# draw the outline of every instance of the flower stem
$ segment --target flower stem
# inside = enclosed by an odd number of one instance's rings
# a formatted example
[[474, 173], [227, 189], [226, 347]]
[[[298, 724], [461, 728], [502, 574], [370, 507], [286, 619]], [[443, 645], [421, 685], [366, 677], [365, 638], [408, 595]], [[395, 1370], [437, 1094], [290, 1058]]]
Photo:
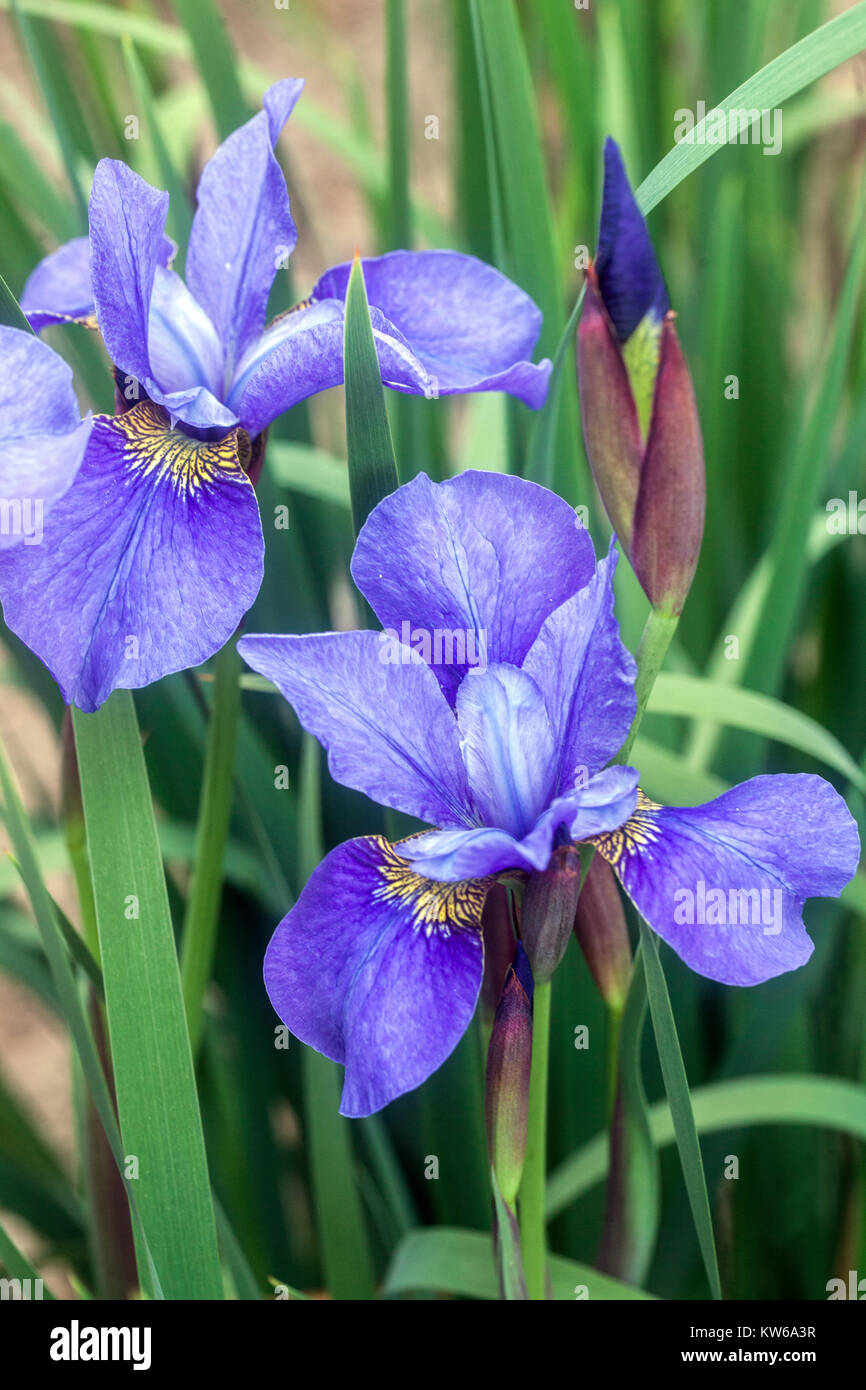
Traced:
[[550, 1022], [551, 983], [536, 984], [533, 1000], [533, 1034], [527, 1148], [519, 1198], [520, 1241], [529, 1300], [543, 1300], [546, 1296], [546, 1248], [545, 1215], [547, 1112], [548, 1066]]
[[216, 941], [217, 922], [222, 890], [222, 866], [229, 825], [238, 718], [240, 709], [240, 660], [234, 642], [230, 641], [216, 656], [214, 690], [197, 827], [193, 873], [186, 908], [181, 950], [181, 979], [191, 1045], [195, 1054], [202, 1030], [204, 994], [211, 974]]
[[637, 657], [637, 675], [635, 685], [637, 704], [635, 715], [626, 740], [615, 761], [620, 764], [627, 762], [639, 727], [647, 707], [651, 692], [678, 624], [678, 616], [663, 614], [652, 608], [643, 631]]

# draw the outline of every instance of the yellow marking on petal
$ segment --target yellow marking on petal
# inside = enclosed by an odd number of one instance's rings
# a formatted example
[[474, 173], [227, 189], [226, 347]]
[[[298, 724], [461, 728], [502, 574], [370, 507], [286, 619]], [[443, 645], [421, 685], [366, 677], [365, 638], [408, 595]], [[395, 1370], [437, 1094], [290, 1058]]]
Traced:
[[413, 930], [422, 930], [428, 938], [435, 933], [447, 938], [453, 929], [473, 929], [480, 932], [482, 910], [491, 879], [479, 879], [456, 882], [436, 882], [416, 873], [408, 862], [400, 857], [393, 846], [382, 836], [375, 840], [383, 858], [376, 868], [384, 882], [373, 891], [373, 898], [383, 902], [399, 904], [411, 917]]
[[638, 788], [636, 809], [627, 822], [617, 830], [594, 837], [589, 841], [615, 869], [623, 856], [639, 852], [659, 839], [659, 831], [655, 821], [655, 813], [663, 808]]
[[662, 321], [657, 319], [650, 313], [643, 318], [623, 345], [622, 351], [637, 410], [642, 439], [646, 441], [651, 418], [655, 383], [658, 366]]
[[142, 401], [122, 414], [111, 418], [110, 425], [123, 439], [125, 461], [143, 476], [151, 478], [154, 483], [168, 481], [178, 492], [192, 495], [205, 485], [214, 483], [227, 473], [240, 477], [245, 476], [241, 456], [245, 440], [240, 437], [243, 432], [236, 428], [219, 441], [201, 441], [170, 427], [169, 417], [163, 408], [150, 401]]

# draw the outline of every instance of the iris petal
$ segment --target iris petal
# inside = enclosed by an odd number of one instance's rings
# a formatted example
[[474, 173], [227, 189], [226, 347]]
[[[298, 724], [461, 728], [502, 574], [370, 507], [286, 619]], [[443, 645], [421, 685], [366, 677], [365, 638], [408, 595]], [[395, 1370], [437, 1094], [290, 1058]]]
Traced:
[[440, 634], [440, 657], [433, 644], [431, 665], [452, 704], [459, 684], [472, 665], [504, 662], [520, 666], [547, 616], [591, 579], [595, 566], [591, 540], [567, 503], [548, 490], [511, 475], [469, 471], [438, 485], [422, 473], [382, 502], [372, 511], [359, 535], [352, 563], [353, 578], [385, 627], [402, 632], [404, 622], [431, 635]]
[[549, 801], [554, 763], [553, 733], [541, 692], [531, 677], [517, 667], [501, 664], [472, 672], [462, 683], [457, 694], [457, 719], [472, 798], [481, 823], [499, 828], [518, 838], [527, 832]]
[[[541, 313], [530, 297], [498, 271], [474, 257], [446, 250], [418, 252], [398, 251], [362, 261], [368, 300], [395, 326], [433, 379], [438, 395], [494, 390], [510, 392], [533, 408], [539, 408], [545, 401], [551, 364], [547, 360], [535, 366], [530, 360], [541, 329]], [[314, 287], [314, 299], [345, 298], [351, 266], [350, 262], [328, 270]], [[412, 385], [394, 383], [398, 390], [417, 391]]]
[[837, 896], [856, 871], [859, 855], [857, 827], [841, 796], [821, 777], [806, 775], [758, 776], [704, 805], [692, 808], [663, 808], [641, 796], [636, 814], [618, 831], [597, 841], [599, 850], [612, 865], [627, 892], [650, 926], [698, 973], [726, 984], [753, 985], [805, 964], [814, 948], [801, 920], [804, 901], [811, 896]]
[[434, 824], [466, 824], [470, 818], [469, 793], [455, 721], [427, 665], [414, 659], [410, 648], [394, 649], [380, 634], [365, 631], [298, 636], [251, 635], [239, 641], [239, 650], [249, 665], [275, 683], [296, 711], [301, 722], [328, 750], [330, 771], [335, 780], [359, 790], [376, 801]]
[[425, 832], [401, 844], [401, 849], [418, 873], [446, 882], [499, 873], [507, 870], [542, 871], [547, 867], [560, 832], [565, 832], [571, 841], [583, 841], [606, 831], [616, 830], [633, 814], [636, 802], [637, 772], [631, 768], [618, 766], [604, 770], [583, 786], [553, 800], [526, 835], [519, 839], [500, 829], [484, 828]]
[[278, 267], [293, 251], [297, 239], [284, 177], [273, 150], [277, 139], [303, 89], [303, 80], [286, 79], [272, 86], [264, 97], [265, 109], [229, 136], [206, 164], [197, 189], [197, 207], [192, 226], [186, 265], [187, 280], [192, 293], [209, 316], [226, 348], [227, 362], [233, 365], [264, 326], [268, 296]]
[[147, 347], [150, 303], [157, 266], [161, 263], [165, 240], [164, 230], [169, 194], [156, 190], [119, 160], [102, 159], [96, 167], [89, 203], [92, 287], [98, 323], [109, 354], [115, 366], [142, 382], [151, 375]]
[[45, 344], [26, 331], [0, 325], [0, 451], [3, 463], [0, 479], [0, 549], [23, 542], [28, 545], [39, 544], [45, 515], [73, 482], [83, 457], [92, 426], [90, 415], [81, 421], [69, 366]]
[[265, 982], [272, 1004], [284, 1023], [303, 1041], [346, 1067], [341, 1112], [349, 1116], [367, 1115], [420, 1084], [450, 1056], [472, 1019], [483, 973], [481, 915], [488, 885], [475, 882], [445, 885], [428, 882], [413, 873], [396, 848], [378, 836], [350, 841], [332, 851], [314, 872], [295, 906], [274, 932], [265, 960]]
[[[228, 400], [251, 436], [257, 434], [277, 416], [313, 394], [343, 383], [344, 339], [344, 306], [336, 300], [327, 300], [289, 311], [250, 345], [239, 363]], [[370, 316], [382, 377], [389, 384], [404, 383], [423, 390], [428, 374], [399, 333], [377, 309], [371, 309]]]
[[52, 671], [66, 700], [87, 711], [97, 708], [116, 687], [137, 688], [171, 672], [200, 664], [226, 642], [255, 598], [262, 578], [263, 540], [254, 491], [238, 459], [236, 434], [216, 444], [202, 444], [170, 429], [163, 411], [145, 401], [119, 417], [97, 416], [85, 458], [73, 485], [52, 509], [42, 543], [21, 556], [21, 548], [0, 555], [0, 590], [7, 623]]
[[604, 189], [595, 268], [604, 305], [614, 325], [620, 342], [624, 343], [648, 314], [659, 323], [671, 305], [646, 226], [631, 189], [618, 146], [608, 137], [604, 150]]
[[600, 562], [591, 581], [553, 612], [545, 621], [523, 664], [524, 671], [534, 678], [543, 693], [555, 735], [558, 767], [556, 791], [561, 792], [573, 784], [580, 768], [587, 777], [604, 767], [623, 745], [636, 709], [634, 686], [637, 665], [622, 643], [614, 611], [613, 577], [618, 557], [613, 542], [608, 556]]

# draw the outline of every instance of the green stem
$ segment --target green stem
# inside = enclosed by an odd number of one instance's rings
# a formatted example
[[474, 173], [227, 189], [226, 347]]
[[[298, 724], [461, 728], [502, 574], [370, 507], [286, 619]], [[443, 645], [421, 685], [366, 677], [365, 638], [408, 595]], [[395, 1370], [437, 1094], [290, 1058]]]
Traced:
[[546, 1248], [545, 1215], [547, 1108], [551, 988], [550, 981], [535, 987], [533, 1003], [533, 1036], [527, 1145], [525, 1162], [519, 1194], [519, 1219], [521, 1248], [528, 1295], [531, 1300], [543, 1300], [546, 1296]]
[[620, 1048], [623, 1014], [623, 1005], [616, 1006], [608, 1005], [607, 1068], [608, 1092], [608, 1114], [612, 1119], [614, 1110], [619, 1082]]
[[216, 939], [218, 915], [222, 892], [222, 867], [229, 825], [240, 696], [239, 676], [242, 663], [232, 640], [216, 656], [214, 690], [197, 827], [193, 873], [186, 907], [181, 952], [181, 979], [191, 1045], [195, 1054], [201, 1034], [205, 991], [211, 975]]
[[651, 692], [680, 619], [675, 615], [664, 615], [651, 608], [642, 636], [637, 657], [637, 676], [635, 684], [637, 707], [628, 736], [616, 759], [617, 763], [622, 764], [627, 761], [648, 703]]

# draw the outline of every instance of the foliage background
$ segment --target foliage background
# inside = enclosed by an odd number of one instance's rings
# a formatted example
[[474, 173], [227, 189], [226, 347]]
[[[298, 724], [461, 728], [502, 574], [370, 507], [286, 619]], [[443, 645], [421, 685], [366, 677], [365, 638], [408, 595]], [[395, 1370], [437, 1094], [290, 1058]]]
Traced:
[[[326, 265], [401, 245], [452, 245], [501, 264], [546, 310], [542, 350], [552, 356], [581, 284], [574, 249], [595, 244], [602, 137], [615, 135], [637, 185], [671, 149], [676, 109], [714, 102], [845, 6], [817, 0], [593, 0], [587, 13], [562, 0], [468, 4], [468, 0], [313, 0], [107, 4], [73, 0], [0, 3], [0, 269], [15, 294], [44, 252], [86, 228], [86, 196], [95, 160], [115, 155], [173, 194], [169, 229], [183, 245], [197, 172], [217, 141], [258, 108], [262, 90], [279, 76], [305, 76], [307, 88], [280, 146], [300, 239], [290, 270], [274, 287], [274, 313], [302, 298]], [[759, 771], [811, 770], [832, 777], [860, 817], [866, 764], [866, 541], [827, 532], [826, 501], [863, 487], [866, 357], [862, 300], [866, 60], [861, 53], [785, 104], [782, 153], [767, 158], [756, 145], [722, 149], [663, 198], [649, 220], [696, 385], [706, 445], [709, 519], [697, 579], [635, 758], [657, 800], [689, 804]], [[435, 1268], [435, 1249], [404, 1242], [417, 1227], [489, 1230], [490, 1206], [480, 1101], [482, 1051], [475, 1031], [425, 1087], [366, 1122], [337, 1118], [338, 1070], [295, 1043], [278, 1051], [260, 967], [268, 937], [325, 845], [385, 828], [381, 810], [323, 778], [289, 708], [252, 687], [244, 695], [218, 951], [198, 1069], [198, 1091], [213, 1186], [241, 1254], [227, 1286], [268, 1297], [271, 1277], [302, 1290], [363, 1298], [389, 1274], [395, 1295], [419, 1284], [406, 1263]], [[769, 1124], [760, 1088], [741, 1088], [737, 1123], [716, 1131], [719, 1092], [707, 1093], [704, 1158], [726, 1296], [824, 1298], [828, 1278], [866, 1267], [862, 1146], [865, 1067], [866, 891], [857, 881], [842, 903], [811, 903], [806, 919], [818, 947], [809, 967], [752, 991], [719, 989], [663, 954], [689, 1080], [694, 1089], [745, 1077], [797, 1075], [784, 1123]], [[53, 982], [13, 862], [0, 862], [0, 1219], [59, 1296], [128, 1289], [128, 1231], [104, 1154], [87, 1145], [89, 1104]], [[246, 624], [249, 631], [316, 631], [360, 621], [346, 566], [351, 550], [341, 390], [293, 411], [274, 428], [260, 494], [268, 544], [264, 586]], [[490, 396], [449, 403], [389, 399], [401, 479], [474, 467], [527, 469], [588, 510], [597, 544], [608, 534], [582, 455], [571, 356], [566, 359], [559, 422]], [[62, 709], [53, 681], [11, 635], [3, 633], [1, 727], [34, 829], [40, 868], [61, 908], [80, 921], [60, 810]], [[212, 673], [203, 670], [173, 677], [135, 695], [176, 925], [188, 890]], [[606, 1123], [605, 1015], [575, 944], [555, 980], [551, 1086], [551, 1164], [573, 1164]], [[666, 1298], [705, 1297], [706, 1287], [674, 1146], [662, 1149], [661, 1225], [646, 1288]], [[555, 1215], [550, 1234], [555, 1252], [591, 1265], [604, 1207], [597, 1180]], [[96, 337], [71, 327], [49, 337], [78, 370], [83, 406], [111, 410], [111, 384]], [[847, 1079], [834, 1124], [808, 1125], [810, 1078]], [[619, 610], [627, 642], [635, 647], [646, 611], [642, 594], [621, 564]], [[442, 1291], [469, 1292], [468, 1257], [443, 1244]], [[644, 1038], [644, 1076], [651, 1102], [664, 1095], [651, 1036]], [[742, 688], [780, 700], [815, 723], [742, 699]], [[266, 526], [277, 505], [290, 506], [289, 534]], [[740, 1158], [738, 1181], [723, 1178], [726, 1155]], [[590, 1049], [575, 1049], [574, 1029], [589, 1026]], [[275, 768], [289, 767], [289, 790], [275, 789]], [[740, 658], [725, 659], [727, 636], [739, 638]], [[739, 399], [724, 396], [728, 375], [739, 377]], [[430, 1154], [439, 1157], [439, 1179], [424, 1178]]]

